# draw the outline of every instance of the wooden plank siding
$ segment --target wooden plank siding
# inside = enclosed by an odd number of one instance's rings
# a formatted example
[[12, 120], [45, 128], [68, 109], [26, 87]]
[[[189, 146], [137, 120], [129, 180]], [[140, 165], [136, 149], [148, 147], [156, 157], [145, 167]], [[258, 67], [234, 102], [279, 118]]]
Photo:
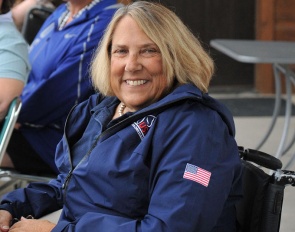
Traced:
[[[266, 40], [289, 41], [295, 41], [295, 0], [256, 0], [256, 40]], [[265, 93], [274, 93], [274, 82], [272, 66], [267, 64], [260, 64], [255, 66], [255, 88], [258, 92]]]
[[160, 2], [175, 12], [181, 19], [201, 41], [205, 49], [209, 51], [215, 62], [216, 71], [210, 84], [211, 87], [220, 87], [228, 89], [237, 87], [254, 86], [254, 64], [249, 64], [238, 62], [210, 47], [210, 40], [218, 38], [221, 39], [248, 39], [255, 40], [255, 0], [148, 0], [155, 2]]

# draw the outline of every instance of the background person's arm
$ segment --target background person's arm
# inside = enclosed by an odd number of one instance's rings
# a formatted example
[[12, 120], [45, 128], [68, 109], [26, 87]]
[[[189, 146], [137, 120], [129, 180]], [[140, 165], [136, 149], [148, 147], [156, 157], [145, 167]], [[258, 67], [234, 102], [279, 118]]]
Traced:
[[38, 4], [44, 4], [46, 1], [46, 6], [54, 8], [54, 6], [49, 2], [51, 1], [37, 0], [25, 0], [15, 5], [12, 9], [12, 14], [14, 22], [18, 29], [21, 30], [24, 20], [26, 15], [30, 9]]
[[16, 96], [20, 96], [21, 93], [24, 86], [24, 82], [16, 79], [4, 78], [0, 77], [0, 121], [4, 119], [5, 116], [8, 109], [8, 107], [11, 102]]

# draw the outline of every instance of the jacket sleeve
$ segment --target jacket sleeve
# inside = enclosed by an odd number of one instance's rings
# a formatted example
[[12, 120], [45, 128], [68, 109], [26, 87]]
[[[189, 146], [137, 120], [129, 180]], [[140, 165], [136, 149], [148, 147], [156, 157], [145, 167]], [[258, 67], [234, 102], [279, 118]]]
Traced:
[[[58, 224], [52, 231], [92, 231], [92, 227], [99, 231], [117, 232], [162, 231], [177, 232], [181, 231], [192, 232], [196, 231], [205, 232], [211, 231], [216, 225], [220, 225], [220, 217], [229, 231], [234, 231], [234, 219], [233, 204], [241, 197], [240, 184], [241, 167], [235, 140], [230, 134], [227, 127], [218, 114], [203, 108], [201, 112], [195, 113], [190, 110], [184, 109], [188, 112], [176, 113], [169, 112], [158, 117], [153, 129], [149, 131], [148, 136], [144, 138], [152, 141], [146, 154], [142, 154], [150, 163], [150, 185], [149, 189], [150, 199], [147, 213], [141, 218], [131, 218], [93, 212], [89, 212], [76, 221], [69, 224]], [[206, 179], [199, 181], [197, 177], [189, 178], [184, 175], [187, 163], [196, 166], [210, 173], [209, 177], [199, 174]], [[189, 170], [187, 172], [194, 173]]]
[[48, 183], [33, 183], [29, 184], [26, 188], [17, 189], [3, 196], [1, 202], [0, 209], [4, 209], [10, 212], [14, 218], [19, 218], [22, 216], [27, 217], [25, 216], [31, 215], [35, 218], [39, 218], [50, 213], [62, 208], [63, 202], [63, 197], [61, 188], [61, 184], [64, 178], [62, 174], [56, 179], [52, 180]]

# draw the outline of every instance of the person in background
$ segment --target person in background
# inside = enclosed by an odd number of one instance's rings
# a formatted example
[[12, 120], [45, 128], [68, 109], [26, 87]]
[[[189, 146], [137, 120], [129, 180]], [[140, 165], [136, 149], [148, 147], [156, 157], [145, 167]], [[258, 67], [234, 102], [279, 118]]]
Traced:
[[41, 5], [45, 6], [47, 8], [54, 9], [62, 3], [62, 0], [18, 0], [12, 9], [12, 13], [15, 24], [20, 31], [21, 31], [26, 15], [31, 8], [36, 6]]
[[[34, 183], [23, 189], [19, 189], [4, 196], [0, 206], [0, 224], [6, 232], [13, 217], [20, 221], [13, 224], [10, 231], [51, 232], [61, 231], [146, 232], [186, 232], [237, 231], [236, 226], [235, 204], [241, 197], [241, 163], [235, 138], [235, 130], [232, 116], [226, 107], [208, 95], [208, 88], [213, 71], [213, 62], [196, 38], [174, 13], [160, 4], [138, 1], [118, 10], [110, 23], [100, 44], [91, 66], [92, 82], [98, 93], [74, 108], [69, 115], [64, 129], [65, 133], [56, 150], [56, 160], [60, 173], [57, 178], [46, 184]], [[25, 219], [29, 215], [37, 218], [63, 207], [62, 213], [57, 224], [41, 219]]]
[[10, 103], [15, 97], [20, 95], [27, 80], [30, 69], [28, 54], [28, 45], [25, 41], [22, 36], [16, 28], [13, 22], [10, 10], [15, 0], [0, 0], [0, 121], [3, 120], [7, 112]]
[[18, 171], [25, 174], [44, 175], [54, 175], [58, 172], [54, 160], [55, 148], [63, 133], [63, 127], [68, 113], [74, 105], [87, 99], [90, 95], [94, 93], [89, 76], [88, 69], [91, 59], [99, 41], [114, 12], [123, 5], [117, 3], [117, 0], [69, 0], [65, 3], [60, 5], [45, 21], [30, 47], [29, 56], [32, 67], [28, 78], [28, 82], [21, 95], [22, 103], [22, 108], [18, 118], [18, 122], [10, 140], [4, 162], [0, 165], [2, 166], [14, 168]]

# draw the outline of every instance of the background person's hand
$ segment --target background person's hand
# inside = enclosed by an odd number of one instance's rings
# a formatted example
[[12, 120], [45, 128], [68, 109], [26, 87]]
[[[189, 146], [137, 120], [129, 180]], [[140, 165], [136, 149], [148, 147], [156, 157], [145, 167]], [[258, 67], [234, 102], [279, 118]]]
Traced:
[[20, 123], [15, 123], [14, 129], [18, 129], [22, 126], [21, 125]]
[[50, 232], [55, 226], [55, 224], [47, 220], [28, 219], [24, 218], [23, 216], [20, 221], [16, 223], [11, 227], [9, 231], [14, 232]]
[[4, 210], [0, 210], [0, 230], [1, 232], [5, 232], [9, 231], [9, 227], [10, 223], [12, 220], [12, 216], [8, 211]]

